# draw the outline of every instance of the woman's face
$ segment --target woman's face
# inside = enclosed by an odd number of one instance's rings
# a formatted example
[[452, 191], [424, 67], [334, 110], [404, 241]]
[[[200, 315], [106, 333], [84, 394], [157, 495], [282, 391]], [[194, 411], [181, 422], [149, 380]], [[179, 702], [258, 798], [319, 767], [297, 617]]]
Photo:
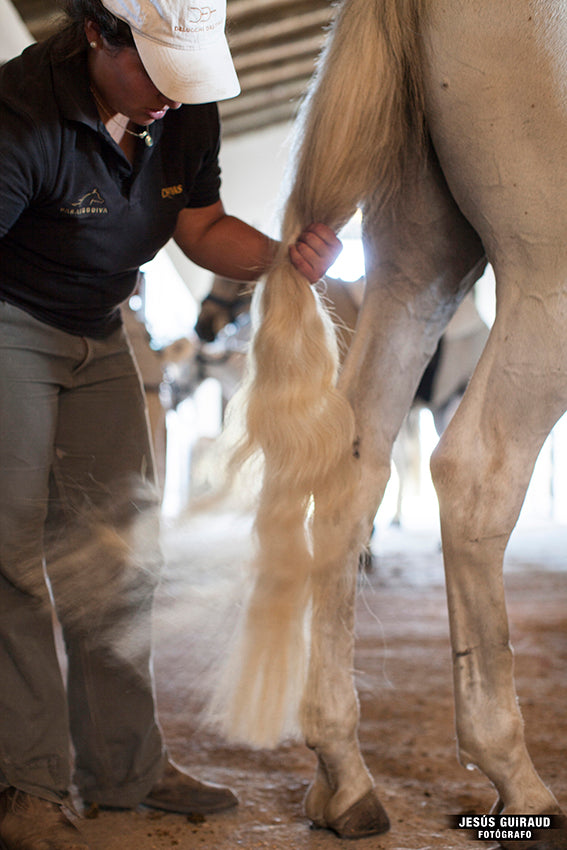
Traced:
[[177, 109], [182, 104], [171, 100], [159, 92], [145, 70], [138, 53], [134, 47], [117, 48], [108, 45], [94, 24], [87, 22], [85, 31], [89, 44], [89, 70], [94, 87], [107, 106], [112, 110], [125, 116], [138, 125], [146, 126], [164, 117], [168, 109]]

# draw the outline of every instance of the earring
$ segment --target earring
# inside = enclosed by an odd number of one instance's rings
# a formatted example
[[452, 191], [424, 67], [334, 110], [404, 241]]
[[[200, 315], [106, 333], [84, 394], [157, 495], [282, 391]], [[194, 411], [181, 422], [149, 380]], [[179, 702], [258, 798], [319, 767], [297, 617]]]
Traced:
[[98, 46], [96, 41], [93, 41], [89, 42], [90, 47], [94, 49]]

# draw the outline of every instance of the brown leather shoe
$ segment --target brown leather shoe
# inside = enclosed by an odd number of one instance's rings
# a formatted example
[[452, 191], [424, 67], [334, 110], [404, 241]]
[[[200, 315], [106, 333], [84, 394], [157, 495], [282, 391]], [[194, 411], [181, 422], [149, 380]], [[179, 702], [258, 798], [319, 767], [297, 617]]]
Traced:
[[51, 802], [28, 794], [14, 788], [9, 788], [0, 793], [0, 847], [4, 850], [89, 850], [88, 844], [80, 833], [63, 812], [61, 806]]
[[161, 780], [152, 788], [147, 797], [142, 800], [142, 805], [161, 810], [182, 814], [212, 814], [235, 806], [239, 803], [233, 792], [227, 787], [202, 782], [193, 778], [172, 763], [168, 762]]

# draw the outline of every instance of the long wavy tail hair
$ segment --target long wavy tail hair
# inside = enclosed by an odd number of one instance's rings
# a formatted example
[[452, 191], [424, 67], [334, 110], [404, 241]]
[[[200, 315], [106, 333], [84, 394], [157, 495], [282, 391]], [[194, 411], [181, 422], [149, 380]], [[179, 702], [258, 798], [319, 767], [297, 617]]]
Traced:
[[264, 457], [263, 484], [256, 521], [257, 550], [254, 587], [244, 613], [240, 631], [212, 704], [212, 712], [227, 737], [264, 748], [298, 732], [298, 712], [305, 681], [309, 648], [310, 577], [327, 558], [314, 550], [310, 519], [338, 511], [356, 485], [356, 464], [351, 460], [355, 426], [352, 409], [336, 387], [338, 356], [334, 326], [318, 294], [290, 264], [287, 250], [305, 226], [318, 220], [338, 231], [372, 198], [373, 209], [390, 201], [400, 188], [409, 135], [420, 131], [423, 112], [419, 91], [418, 8], [425, 0], [346, 0], [338, 10], [297, 123], [292, 188], [284, 214], [281, 251], [270, 273], [255, 295], [259, 324], [255, 332], [244, 393], [246, 437], [236, 452], [236, 464], [259, 451]]

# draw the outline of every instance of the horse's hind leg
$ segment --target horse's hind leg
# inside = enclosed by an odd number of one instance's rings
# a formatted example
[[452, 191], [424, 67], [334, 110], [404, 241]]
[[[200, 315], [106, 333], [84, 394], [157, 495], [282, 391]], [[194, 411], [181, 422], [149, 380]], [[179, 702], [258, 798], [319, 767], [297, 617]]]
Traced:
[[[516, 697], [502, 574], [504, 550], [519, 514], [537, 455], [551, 427], [567, 406], [567, 257], [563, 248], [549, 257], [542, 248], [528, 263], [523, 256], [512, 267], [496, 268], [499, 291], [499, 310], [489, 341], [460, 407], [441, 440], [432, 460], [432, 472], [439, 497], [452, 639], [457, 728], [461, 762], [478, 766], [494, 784], [500, 797], [499, 806], [512, 813], [540, 813], [557, 811], [557, 802], [537, 774], [526, 749], [522, 720]], [[543, 844], [532, 843], [529, 847], [557, 848], [566, 846], [564, 834], [552, 839], [551, 833]], [[510, 846], [522, 848], [522, 844], [514, 841]]]
[[306, 799], [306, 813], [316, 826], [333, 829], [340, 837], [353, 838], [384, 832], [389, 828], [388, 818], [374, 791], [374, 784], [360, 753], [357, 735], [359, 712], [352, 676], [355, 585], [357, 574], [357, 558], [351, 559], [347, 569], [336, 570], [325, 576], [319, 575], [315, 580], [313, 615], [313, 640], [311, 649], [309, 695], [303, 706], [303, 722], [307, 744], [318, 753], [317, 774]]
[[368, 264], [367, 291], [355, 337], [340, 379], [354, 409], [357, 438], [350, 463], [359, 467], [360, 476], [355, 490], [325, 519], [315, 521], [315, 550], [324, 557], [313, 579], [313, 623], [309, 675], [303, 703], [303, 727], [307, 743], [318, 755], [318, 771], [306, 801], [306, 812], [315, 824], [333, 829], [342, 837], [356, 837], [384, 831], [389, 825], [359, 751], [357, 735], [359, 708], [353, 682], [353, 626], [358, 555], [370, 537], [372, 523], [389, 477], [391, 448], [426, 365], [445, 326], [463, 295], [484, 269], [484, 251], [478, 239], [457, 209], [433, 160], [426, 174], [403, 193], [408, 206], [400, 207], [391, 218], [386, 213], [369, 224], [368, 256], [380, 258]]

